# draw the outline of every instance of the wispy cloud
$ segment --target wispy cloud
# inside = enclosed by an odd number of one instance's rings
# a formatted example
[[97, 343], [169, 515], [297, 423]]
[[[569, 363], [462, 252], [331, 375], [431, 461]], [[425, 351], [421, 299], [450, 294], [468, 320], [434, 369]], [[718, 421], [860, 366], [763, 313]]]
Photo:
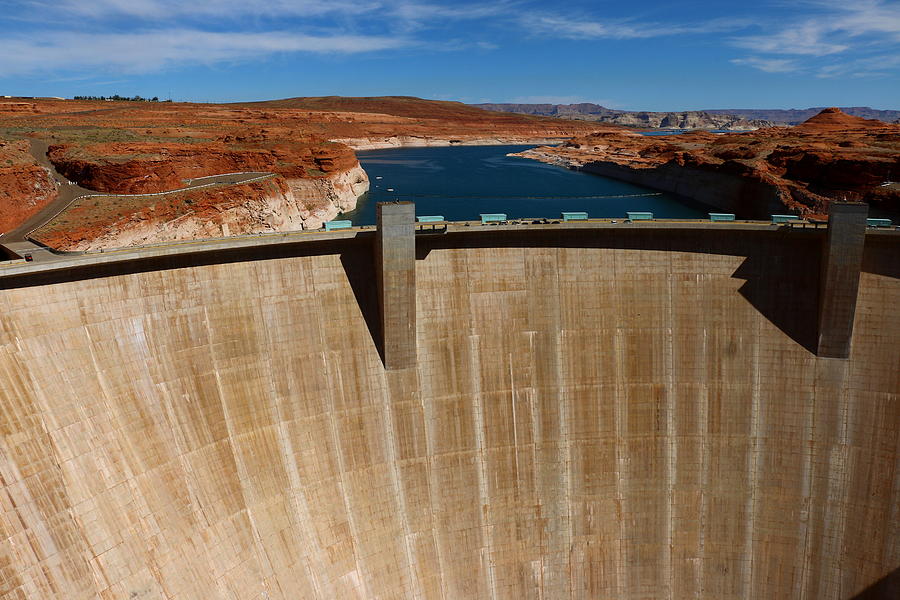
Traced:
[[437, 20], [447, 19], [456, 21], [477, 20], [507, 15], [523, 2], [514, 0], [496, 0], [492, 2], [478, 3], [466, 3], [460, 2], [454, 3], [449, 6], [433, 3], [424, 3], [393, 0], [382, 4], [380, 8], [395, 17], [405, 21], [432, 23]]
[[853, 2], [838, 2], [831, 0], [799, 0], [796, 5], [807, 10], [805, 14], [797, 18], [785, 20], [781, 25], [766, 33], [733, 37], [730, 42], [736, 47], [746, 49], [766, 57], [753, 56], [731, 61], [770, 72], [782, 72], [799, 68], [798, 58], [804, 58], [806, 66], [818, 72], [820, 77], [833, 77], [850, 74], [853, 69], [865, 71], [892, 69], [898, 66], [895, 62], [854, 58], [839, 64], [817, 65], [816, 59], [844, 55], [877, 55], [890, 56], [886, 53], [900, 54], [900, 3], [880, 0], [857, 0]]
[[25, 5], [38, 10], [34, 14], [47, 14], [47, 11], [58, 12], [98, 21], [108, 21], [124, 18], [134, 18], [146, 21], [162, 22], [189, 19], [212, 19], [216, 21], [240, 20], [248, 17], [261, 19], [310, 18], [326, 16], [337, 16], [344, 19], [377, 14], [387, 26], [396, 25], [403, 27], [411, 23], [433, 23], [439, 20], [473, 20], [505, 14], [522, 0], [498, 0], [490, 3], [456, 2], [449, 5], [409, 0], [205, 0], [201, 2], [184, 0], [13, 0], [12, 4]]
[[760, 0], [759, 14], [780, 15], [763, 21], [744, 18], [740, 11], [721, 10], [728, 17], [689, 21], [677, 18], [677, 9], [649, 9], [643, 18], [624, 14], [627, 8], [585, 1], [552, 5], [539, 0], [233, 0], [5, 0], [0, 18], [0, 77], [33, 73], [63, 77], [83, 69], [102, 77], [151, 72], [187, 65], [243, 61], [282, 53], [355, 54], [413, 49], [417, 52], [487, 52], [537, 38], [591, 42], [663, 38], [657, 46], [679, 44], [693, 36], [702, 37], [705, 44], [733, 49], [720, 60], [770, 73], [803, 73], [823, 78], [886, 74], [900, 69], [889, 57], [900, 54], [900, 0]]
[[768, 73], [786, 73], [798, 71], [799, 67], [796, 61], [790, 59], [770, 58], [751, 57], [747, 58], [733, 59], [730, 62], [737, 65], [746, 65]]
[[0, 39], [0, 77], [38, 71], [52, 71], [60, 69], [94, 69], [126, 73], [142, 73], [185, 64], [210, 64], [225, 61], [239, 61], [272, 54], [295, 52], [326, 53], [358, 53], [392, 49], [410, 45], [411, 41], [391, 36], [357, 36], [347, 35], [319, 36], [299, 35], [293, 32], [271, 31], [256, 33], [235, 33], [211, 32], [187, 29], [178, 29], [118, 34], [93, 34], [69, 33], [56, 35], [49, 41], [34, 40], [31, 36]]
[[825, 79], [842, 77], [867, 78], [887, 77], [900, 68], [900, 54], [892, 54], [888, 55], [878, 55], [826, 65], [818, 68], [815, 74], [817, 78]]
[[20, 0], [11, 4], [26, 5], [36, 10], [36, 15], [46, 11], [59, 12], [95, 20], [110, 20], [124, 17], [155, 21], [165, 21], [196, 17], [210, 17], [220, 20], [248, 17], [309, 17], [336, 13], [355, 14], [371, 11], [383, 6], [383, 2], [371, 0], [360, 0], [356, 2], [348, 0], [206, 0], [199, 2], [183, 0]]
[[490, 50], [497, 46], [486, 39], [426, 37], [422, 31], [460, 21], [501, 17], [523, 0], [501, 0], [491, 3], [458, 2], [446, 4], [401, 0], [206, 0], [197, 3], [187, 0], [8, 0], [6, 19], [30, 24], [19, 33], [4, 31], [0, 38], [0, 77], [70, 70], [89, 69], [111, 73], [136, 74], [193, 64], [210, 64], [251, 59], [281, 53], [356, 54], [414, 47], [435, 51]]
[[733, 40], [733, 45], [743, 48], [762, 53], [822, 56], [842, 52], [848, 49], [849, 45], [824, 40], [829, 29], [822, 23], [816, 22], [808, 22], [798, 26], [767, 34], [740, 37]]
[[665, 36], [730, 32], [747, 27], [749, 21], [742, 19], [718, 19], [694, 23], [670, 23], [636, 22], [628, 20], [595, 20], [575, 15], [543, 14], [529, 14], [521, 17], [520, 23], [530, 34], [573, 39], [639, 39]]

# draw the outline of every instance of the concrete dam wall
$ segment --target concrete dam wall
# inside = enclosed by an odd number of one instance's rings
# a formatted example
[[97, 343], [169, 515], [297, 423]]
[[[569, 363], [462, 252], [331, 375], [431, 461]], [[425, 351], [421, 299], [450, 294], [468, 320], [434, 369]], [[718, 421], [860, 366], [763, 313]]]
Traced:
[[135, 599], [427, 598], [431, 599], [894, 598], [900, 564], [900, 260], [895, 237], [867, 235], [849, 360], [818, 358], [814, 353], [821, 231], [650, 230], [637, 227], [603, 233], [478, 231], [418, 237], [416, 250], [416, 361], [412, 368], [385, 370], [379, 351], [378, 307], [371, 237], [212, 257], [129, 264], [0, 283], [0, 598]]

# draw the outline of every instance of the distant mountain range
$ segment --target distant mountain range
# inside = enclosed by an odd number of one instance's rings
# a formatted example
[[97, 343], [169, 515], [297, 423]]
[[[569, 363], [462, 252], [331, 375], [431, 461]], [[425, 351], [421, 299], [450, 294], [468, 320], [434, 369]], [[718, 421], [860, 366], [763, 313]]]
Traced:
[[[821, 112], [824, 107], [816, 108], [783, 110], [773, 109], [715, 109], [699, 111], [661, 112], [616, 110], [590, 103], [568, 104], [498, 104], [484, 103], [472, 105], [486, 110], [601, 122], [632, 127], [671, 129], [708, 129], [747, 130], [778, 125], [796, 125]], [[879, 110], [866, 107], [847, 107], [840, 109], [850, 115], [889, 122], [900, 121], [900, 110]]]

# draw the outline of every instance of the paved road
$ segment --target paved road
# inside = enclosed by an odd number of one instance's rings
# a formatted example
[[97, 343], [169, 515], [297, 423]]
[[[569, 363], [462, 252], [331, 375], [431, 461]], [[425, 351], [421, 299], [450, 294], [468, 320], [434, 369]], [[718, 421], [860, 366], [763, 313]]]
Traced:
[[3, 234], [0, 238], [0, 242], [8, 246], [13, 242], [24, 241], [26, 234], [44, 223], [57, 214], [77, 198], [94, 192], [76, 185], [70, 185], [66, 178], [59, 174], [50, 162], [47, 156], [49, 142], [43, 140], [31, 139], [31, 154], [40, 165], [48, 170], [56, 184], [58, 191], [58, 196], [41, 210], [16, 228]]
[[[30, 233], [50, 221], [76, 200], [85, 196], [122, 196], [122, 194], [108, 194], [96, 192], [71, 183], [57, 171], [46, 155], [50, 143], [44, 140], [31, 139], [31, 154], [39, 164], [47, 169], [56, 183], [58, 191], [58, 197], [18, 227], [0, 235], [0, 243], [21, 254], [20, 250], [27, 251], [42, 251], [41, 247], [34, 244], [26, 239]], [[220, 185], [236, 185], [273, 176], [273, 173], [259, 172], [239, 172], [235, 173], [207, 176], [186, 180], [187, 187], [153, 194], [137, 194], [129, 196], [157, 196], [189, 190]], [[40, 252], [34, 259], [50, 260], [53, 255], [48, 252]]]

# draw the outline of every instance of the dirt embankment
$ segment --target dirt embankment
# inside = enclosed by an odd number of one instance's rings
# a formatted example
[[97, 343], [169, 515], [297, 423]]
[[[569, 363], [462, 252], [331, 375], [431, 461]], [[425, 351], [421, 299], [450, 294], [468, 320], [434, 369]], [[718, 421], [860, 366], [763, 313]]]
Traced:
[[694, 198], [709, 205], [749, 218], [764, 218], [773, 212], [789, 210], [805, 216], [824, 216], [832, 199], [861, 200], [884, 210], [900, 211], [900, 190], [884, 184], [900, 173], [900, 126], [846, 115], [837, 109], [828, 109], [799, 126], [767, 128], [747, 133], [720, 135], [698, 132], [666, 137], [646, 136], [624, 131], [604, 131], [574, 139], [558, 147], [541, 147], [520, 155], [617, 178]]

